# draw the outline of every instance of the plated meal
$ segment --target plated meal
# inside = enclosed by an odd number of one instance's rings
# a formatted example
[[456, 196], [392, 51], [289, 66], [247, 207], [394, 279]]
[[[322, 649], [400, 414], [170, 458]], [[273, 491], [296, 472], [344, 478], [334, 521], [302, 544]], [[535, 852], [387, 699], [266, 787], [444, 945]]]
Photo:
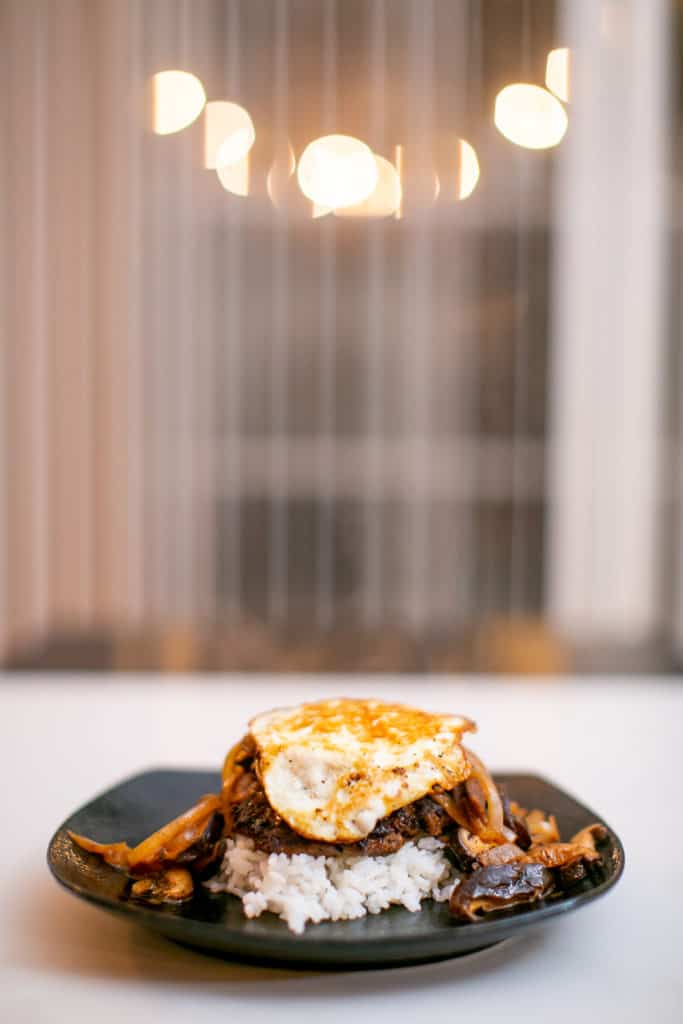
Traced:
[[246, 919], [270, 912], [282, 918], [292, 932], [301, 934], [308, 924], [361, 918], [382, 913], [395, 904], [416, 912], [426, 900], [447, 904], [453, 923], [476, 921], [512, 907], [559, 898], [601, 869], [603, 843], [609, 846], [610, 834], [602, 823], [588, 824], [563, 842], [554, 816], [537, 807], [522, 807], [496, 783], [480, 759], [462, 741], [475, 727], [471, 721], [458, 715], [435, 714], [398, 704], [340, 698], [266, 712], [252, 719], [243, 738], [228, 752], [223, 768], [221, 791], [203, 796], [193, 806], [136, 845], [106, 842], [68, 830], [72, 842], [130, 877], [127, 899], [144, 904], [184, 905], [200, 890], [239, 896]]

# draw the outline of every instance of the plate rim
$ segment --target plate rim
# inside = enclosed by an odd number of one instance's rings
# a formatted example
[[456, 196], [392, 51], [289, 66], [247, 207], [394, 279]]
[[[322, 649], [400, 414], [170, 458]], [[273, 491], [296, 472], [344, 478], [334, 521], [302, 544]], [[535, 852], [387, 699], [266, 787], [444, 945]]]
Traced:
[[[47, 846], [46, 861], [51, 875], [62, 888], [75, 896], [118, 916], [174, 938], [163, 926], [164, 922], [196, 922], [212, 932], [220, 932], [225, 942], [221, 955], [230, 955], [225, 944], [234, 944], [234, 955], [239, 955], [238, 946], [242, 946], [244, 957], [253, 958], [257, 953], [261, 961], [305, 961], [311, 964], [323, 964], [338, 955], [345, 957], [347, 965], [353, 963], [349, 956], [359, 943], [358, 935], [324, 938], [317, 929], [331, 922], [308, 926], [302, 934], [279, 930], [273, 939], [282, 952], [263, 954], [264, 938], [223, 922], [165, 915], [159, 908], [125, 901], [118, 902], [64, 878], [59, 873], [55, 848], [70, 827], [72, 820], [114, 791], [153, 775], [161, 775], [172, 772], [188, 775], [219, 775], [215, 769], [155, 765], [125, 777], [100, 791], [68, 815], [54, 832]], [[429, 948], [418, 959], [424, 961], [441, 957], [464, 955], [475, 951], [475, 947], [452, 950], [455, 934], [471, 937], [477, 935], [477, 949], [493, 945], [530, 928], [588, 905], [603, 896], [619, 882], [625, 870], [626, 856], [623, 844], [618, 834], [604, 819], [571, 793], [542, 774], [526, 771], [497, 771], [492, 771], [493, 777], [507, 780], [527, 779], [551, 789], [570, 799], [596, 821], [605, 824], [609, 831], [613, 849], [610, 871], [606, 877], [589, 890], [530, 905], [526, 911], [509, 918], [503, 910], [495, 916], [472, 922], [452, 922], [456, 932], [447, 927], [425, 932], [424, 937], [415, 934], [392, 936], [370, 935], [360, 940], [366, 950], [371, 947], [376, 951], [377, 962], [418, 962], [408, 953], [421, 938]], [[186, 944], [211, 952], [219, 948], [189, 940]], [[366, 953], [357, 958], [357, 963], [367, 963], [371, 957]], [[396, 907], [383, 911], [385, 915], [404, 908]], [[219, 899], [232, 898], [226, 893], [216, 894]]]

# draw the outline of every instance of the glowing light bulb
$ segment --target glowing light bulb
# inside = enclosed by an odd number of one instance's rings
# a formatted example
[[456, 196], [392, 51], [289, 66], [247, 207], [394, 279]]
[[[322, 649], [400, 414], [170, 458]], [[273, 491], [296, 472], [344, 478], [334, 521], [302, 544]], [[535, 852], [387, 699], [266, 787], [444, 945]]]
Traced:
[[457, 197], [460, 201], [466, 199], [474, 192], [480, 177], [480, 166], [475, 149], [464, 139], [458, 139], [458, 154]]
[[494, 119], [496, 127], [508, 140], [522, 147], [533, 149], [543, 149], [555, 146], [564, 138], [568, 123], [567, 114], [558, 99], [545, 89], [535, 85], [524, 83], [516, 83], [503, 88], [496, 97]]
[[335, 210], [336, 216], [380, 218], [394, 215], [401, 204], [401, 185], [397, 169], [386, 158], [375, 155], [378, 173], [377, 183], [373, 191], [363, 202]]
[[239, 196], [248, 196], [250, 171], [249, 160], [249, 152], [236, 162], [224, 163], [221, 158], [221, 147], [218, 148], [216, 174], [223, 188], [232, 193]]
[[221, 154], [221, 162], [224, 167], [238, 163], [249, 151], [255, 142], [255, 129], [249, 113], [240, 105], [226, 101], [211, 101], [205, 106], [204, 135], [204, 166], [209, 169], [217, 168], [219, 149]]
[[546, 75], [545, 79], [547, 88], [565, 103], [569, 102], [570, 96], [570, 50], [566, 48], [559, 48], [551, 51], [548, 55], [546, 65]]
[[164, 135], [178, 132], [191, 124], [199, 116], [206, 102], [205, 90], [200, 80], [194, 75], [188, 72], [177, 70], [167, 70], [156, 73], [152, 78], [153, 90], [153, 129], [156, 134]]
[[378, 170], [374, 155], [368, 146], [359, 139], [343, 135], [328, 135], [315, 140], [308, 145], [300, 158], [297, 173], [299, 185], [303, 194], [319, 207], [336, 209], [360, 203], [372, 193], [378, 181]]

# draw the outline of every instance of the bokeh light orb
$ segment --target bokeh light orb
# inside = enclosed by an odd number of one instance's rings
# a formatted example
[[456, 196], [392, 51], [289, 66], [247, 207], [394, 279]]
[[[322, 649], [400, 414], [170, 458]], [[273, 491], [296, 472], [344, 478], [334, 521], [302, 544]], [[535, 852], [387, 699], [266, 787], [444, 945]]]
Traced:
[[233, 194], [244, 197], [249, 195], [250, 167], [250, 154], [248, 153], [236, 162], [227, 163], [221, 162], [220, 149], [217, 158], [216, 172], [219, 182], [225, 190]]
[[327, 135], [319, 138], [310, 143], [302, 153], [297, 170], [297, 177], [300, 189], [316, 206], [335, 210], [363, 202], [375, 189], [378, 178], [378, 169], [374, 155], [369, 147], [359, 139], [344, 135]]
[[266, 190], [271, 201], [276, 208], [281, 208], [286, 204], [291, 185], [291, 180], [296, 168], [296, 159], [291, 143], [287, 142], [276, 156], [268, 171], [266, 179]]
[[499, 92], [495, 102], [494, 122], [500, 133], [510, 141], [522, 147], [537, 150], [550, 148], [559, 144], [566, 132], [568, 124], [567, 114], [559, 100], [546, 89], [532, 84], [524, 83], [515, 83], [505, 87]]
[[235, 103], [227, 101], [212, 101], [206, 104], [204, 118], [204, 166], [209, 169], [215, 169], [219, 162], [225, 167], [240, 162], [249, 151], [255, 142], [255, 129], [251, 118], [246, 109]]
[[359, 204], [340, 208], [335, 211], [335, 215], [349, 217], [381, 218], [394, 215], [400, 206], [402, 191], [398, 172], [392, 163], [381, 156], [375, 155], [378, 173], [377, 184], [369, 196]]
[[571, 60], [569, 47], [553, 49], [548, 55], [546, 63], [546, 75], [545, 79], [547, 88], [561, 100], [567, 104], [570, 99], [570, 64]]
[[194, 74], [180, 70], [164, 70], [152, 75], [153, 99], [153, 130], [156, 134], [165, 135], [179, 132], [195, 121], [200, 114], [206, 102], [206, 96], [203, 84]]
[[474, 192], [480, 177], [480, 166], [476, 151], [472, 145], [463, 139], [458, 139], [458, 165], [456, 191], [458, 200], [465, 200]]

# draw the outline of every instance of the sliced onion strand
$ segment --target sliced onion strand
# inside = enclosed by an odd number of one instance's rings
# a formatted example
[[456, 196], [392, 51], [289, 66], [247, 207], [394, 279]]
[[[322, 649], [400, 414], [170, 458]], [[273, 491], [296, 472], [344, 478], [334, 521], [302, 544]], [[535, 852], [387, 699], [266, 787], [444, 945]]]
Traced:
[[[484, 791], [488, 813], [488, 820], [486, 824], [486, 834], [491, 834], [497, 841], [516, 842], [517, 837], [515, 833], [504, 825], [504, 808], [497, 788], [491, 776], [481, 760], [467, 748], [466, 751], [467, 758], [473, 769], [472, 775], [477, 778]], [[480, 832], [481, 838], [486, 837]]]

